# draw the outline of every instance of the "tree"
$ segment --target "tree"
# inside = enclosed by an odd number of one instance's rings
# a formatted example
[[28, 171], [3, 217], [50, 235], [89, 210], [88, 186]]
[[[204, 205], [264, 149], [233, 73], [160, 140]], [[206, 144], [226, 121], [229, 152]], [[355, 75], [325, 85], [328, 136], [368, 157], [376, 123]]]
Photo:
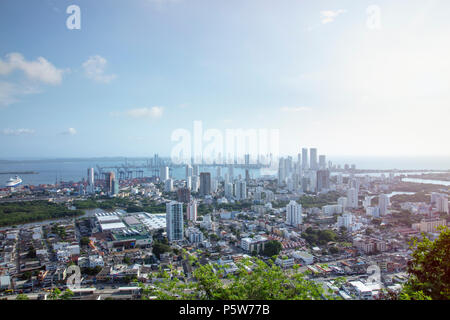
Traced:
[[34, 247], [32, 246], [31, 246], [28, 252], [27, 257], [30, 258], [36, 258], [36, 251]]
[[82, 237], [80, 241], [80, 244], [83, 246], [87, 246], [89, 244], [90, 240], [88, 237]]
[[282, 245], [279, 241], [273, 240], [271, 240], [266, 243], [264, 247], [263, 254], [268, 257], [271, 257], [279, 254], [279, 253], [282, 249]]
[[450, 300], [450, 231], [447, 227], [440, 227], [441, 232], [438, 238], [434, 242], [424, 236], [420, 242], [416, 237], [411, 246], [414, 250], [411, 261], [408, 264], [409, 279], [400, 295], [400, 299], [417, 300], [431, 299], [436, 300]]
[[194, 272], [195, 282], [186, 283], [175, 278], [171, 279], [168, 273], [162, 275], [163, 281], [158, 283], [154, 283], [155, 288], [148, 287], [143, 289], [143, 298], [148, 300], [150, 296], [155, 296], [159, 299], [207, 300], [312, 300], [333, 299], [329, 291], [325, 291], [321, 285], [306, 279], [304, 274], [297, 272], [290, 276], [285, 273], [282, 268], [274, 264], [270, 259], [268, 264], [256, 258], [244, 259], [237, 263], [238, 271], [236, 275], [228, 276], [226, 284], [221, 278], [224, 274], [223, 266], [207, 264], [198, 268]]
[[29, 297], [25, 294], [18, 294], [16, 298], [16, 300], [29, 300]]
[[171, 247], [167, 244], [159, 242], [155, 242], [153, 245], [153, 254], [154, 254], [159, 258], [162, 253], [169, 252], [171, 251]]

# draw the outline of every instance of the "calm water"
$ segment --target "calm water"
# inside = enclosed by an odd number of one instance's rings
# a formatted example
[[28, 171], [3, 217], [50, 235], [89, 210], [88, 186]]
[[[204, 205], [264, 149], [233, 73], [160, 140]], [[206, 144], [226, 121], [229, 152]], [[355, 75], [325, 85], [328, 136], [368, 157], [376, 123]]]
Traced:
[[[0, 162], [0, 185], [2, 187], [13, 174], [1, 174], [3, 172], [23, 172], [30, 171], [37, 172], [37, 174], [17, 174], [23, 179], [23, 184], [27, 185], [54, 184], [56, 180], [68, 182], [72, 181], [77, 182], [87, 178], [87, 169], [92, 167], [97, 172], [97, 165], [102, 167], [120, 166], [126, 162], [123, 160], [104, 160], [100, 161], [87, 159], [85, 160], [73, 160], [69, 161], [59, 160], [33, 161], [14, 161]], [[185, 179], [185, 167], [171, 169], [171, 177], [175, 179]], [[211, 167], [204, 167], [200, 166], [200, 172], [210, 172], [212, 177], [216, 177], [216, 169]], [[255, 178], [268, 173], [263, 170], [250, 170], [250, 177]], [[240, 176], [245, 177], [245, 170], [234, 168], [234, 177]], [[144, 165], [145, 161], [130, 162], [129, 160], [128, 164], [135, 165]], [[152, 176], [153, 172], [149, 170], [144, 170], [144, 176]], [[228, 168], [221, 168], [221, 175], [223, 176], [228, 172]]]
[[442, 185], [446, 186], [450, 186], [450, 181], [436, 180], [419, 179], [413, 178], [403, 178], [402, 181], [416, 183], [429, 184]]
[[[125, 163], [125, 159], [104, 159], [44, 160], [0, 161], [0, 187], [14, 174], [1, 174], [3, 172], [15, 172], [34, 171], [38, 174], [18, 174], [22, 179], [24, 184], [34, 185], [45, 184], [54, 184], [56, 180], [61, 181], [80, 181], [87, 176], [87, 169], [93, 167], [97, 171], [97, 164], [101, 167], [116, 166], [120, 166]], [[396, 168], [400, 170], [448, 170], [450, 167], [450, 159], [432, 159], [427, 162], [425, 159], [404, 160], [403, 166], [399, 159], [384, 159], [370, 158], [371, 160], [364, 158], [355, 158], [341, 163], [356, 164], [358, 169], [379, 169], [383, 170]], [[276, 171], [264, 169], [262, 170], [250, 170], [250, 177], [256, 178], [262, 175], [277, 175]], [[185, 168], [177, 168], [172, 170], [171, 177], [175, 179], [181, 179], [185, 178]], [[446, 181], [430, 181], [418, 179], [409, 179], [404, 181], [440, 184], [449, 186], [450, 182]], [[213, 167], [200, 168], [200, 172], [210, 172], [213, 178], [216, 176], [216, 171]], [[140, 159], [138, 160], [128, 161], [128, 164], [137, 165], [141, 165], [146, 164], [146, 159]], [[240, 176], [245, 177], [245, 169], [234, 169], [234, 177]], [[228, 168], [221, 168], [221, 175], [223, 176], [228, 172]], [[382, 173], [359, 174], [359, 175], [380, 176]], [[154, 174], [149, 171], [144, 171], [144, 176], [151, 176]], [[334, 162], [338, 165], [339, 161]]]

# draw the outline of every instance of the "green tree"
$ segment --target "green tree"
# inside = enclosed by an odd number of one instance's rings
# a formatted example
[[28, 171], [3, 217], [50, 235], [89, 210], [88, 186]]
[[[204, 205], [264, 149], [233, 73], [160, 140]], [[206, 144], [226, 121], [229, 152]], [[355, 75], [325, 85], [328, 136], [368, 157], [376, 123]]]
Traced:
[[18, 294], [16, 298], [16, 300], [29, 300], [29, 297], [25, 294]]
[[278, 241], [274, 240], [270, 240], [272, 241], [269, 241], [265, 244], [263, 254], [268, 257], [271, 257], [279, 254], [279, 253], [282, 249], [282, 244]]
[[89, 244], [90, 240], [88, 237], [82, 237], [80, 241], [80, 244], [83, 246], [87, 246]]
[[279, 267], [272, 262], [266, 263], [256, 258], [244, 259], [236, 264], [239, 270], [236, 275], [228, 276], [226, 283], [222, 279], [224, 272], [222, 266], [208, 264], [200, 267], [194, 271], [195, 282], [186, 283], [175, 278], [171, 278], [168, 272], [162, 275], [164, 280], [154, 284], [154, 287], [146, 287], [143, 291], [143, 298], [148, 300], [150, 296], [155, 296], [159, 299], [210, 300], [234, 300], [238, 299], [247, 300], [310, 300], [333, 299], [329, 291], [325, 291], [321, 285], [306, 279], [304, 274], [296, 272], [289, 276]]
[[420, 241], [416, 237], [412, 244], [413, 252], [411, 261], [408, 264], [409, 279], [400, 295], [400, 299], [422, 300], [430, 298], [434, 300], [450, 300], [450, 230], [445, 227], [441, 227], [441, 232], [438, 238], [434, 242], [424, 236]]

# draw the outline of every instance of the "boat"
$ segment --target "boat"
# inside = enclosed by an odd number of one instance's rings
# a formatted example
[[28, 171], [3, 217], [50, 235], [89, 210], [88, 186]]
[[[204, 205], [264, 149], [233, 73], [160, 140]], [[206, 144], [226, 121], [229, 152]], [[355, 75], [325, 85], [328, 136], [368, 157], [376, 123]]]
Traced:
[[22, 183], [22, 179], [18, 176], [13, 177], [15, 178], [11, 178], [7, 181], [6, 186], [7, 187], [16, 187]]

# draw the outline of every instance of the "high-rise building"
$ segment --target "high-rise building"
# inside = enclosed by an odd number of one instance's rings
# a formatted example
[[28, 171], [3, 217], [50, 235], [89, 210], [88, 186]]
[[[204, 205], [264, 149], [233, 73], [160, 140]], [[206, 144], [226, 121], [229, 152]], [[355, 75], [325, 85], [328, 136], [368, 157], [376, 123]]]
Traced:
[[235, 194], [236, 200], [243, 200], [247, 199], [247, 192], [246, 183], [247, 182], [239, 180], [241, 181], [237, 181], [235, 185]]
[[115, 179], [115, 177], [112, 181], [112, 195], [116, 195], [119, 194], [119, 183], [118, 179]]
[[379, 211], [380, 215], [383, 216], [387, 214], [388, 212], [389, 201], [389, 197], [388, 196], [384, 194], [380, 194], [378, 203]]
[[197, 218], [197, 212], [198, 204], [196, 200], [194, 199], [192, 200], [191, 200], [187, 206], [186, 217], [187, 215], [187, 220], [191, 221], [196, 222]]
[[319, 169], [318, 168], [317, 157], [317, 149], [315, 148], [310, 148], [310, 169], [315, 170]]
[[353, 215], [349, 213], [344, 213], [342, 216], [338, 217], [337, 223], [338, 225], [338, 227], [344, 227], [347, 229], [349, 229], [352, 223], [353, 217]]
[[347, 207], [350, 208], [357, 208], [358, 206], [358, 194], [356, 189], [355, 188], [351, 188], [347, 190]]
[[329, 179], [330, 178], [330, 174], [329, 170], [318, 170], [317, 173], [317, 192], [320, 192], [324, 190], [329, 190], [330, 186]]
[[164, 191], [167, 192], [173, 192], [174, 190], [173, 183], [173, 179], [169, 178], [166, 181], [165, 179], [164, 186]]
[[232, 180], [233, 182], [234, 176], [234, 170], [233, 165], [230, 164], [228, 167], [228, 174], [231, 182]]
[[185, 168], [185, 172], [186, 180], [189, 176], [190, 178], [193, 174], [193, 170], [192, 166], [188, 164], [188, 166], [187, 164]]
[[280, 158], [279, 160], [278, 177], [278, 185], [283, 185], [286, 181], [287, 172], [286, 167], [286, 163], [284, 158]]
[[447, 214], [449, 213], [448, 196], [444, 194], [440, 194], [436, 202], [436, 207], [438, 212]]
[[183, 210], [183, 204], [179, 202], [173, 201], [166, 204], [166, 222], [167, 236], [169, 241], [178, 241], [183, 240], [184, 229]]
[[113, 180], [115, 180], [115, 173], [113, 172], [110, 172], [106, 173], [106, 188], [107, 192], [111, 194], [113, 191]]
[[219, 165], [216, 169], [216, 179], [221, 179], [222, 177], [221, 172], [221, 168]]
[[211, 194], [211, 174], [208, 172], [203, 172], [201, 173], [200, 174], [200, 194], [203, 196]]
[[192, 179], [192, 186], [191, 191], [194, 192], [198, 192], [200, 187], [200, 180], [199, 176], [193, 176]]
[[194, 165], [193, 168], [193, 175], [198, 176], [199, 176], [199, 167], [198, 165]]
[[192, 177], [187, 177], [186, 182], [186, 189], [187, 187], [190, 191], [192, 188]]
[[87, 174], [88, 178], [87, 181], [88, 183], [87, 188], [87, 192], [90, 193], [94, 193], [95, 189], [95, 183], [94, 168], [90, 168], [87, 170]]
[[188, 203], [191, 201], [191, 193], [189, 188], [179, 188], [177, 191], [178, 200], [179, 202]]
[[303, 148], [302, 151], [302, 168], [303, 170], [307, 170], [309, 169], [308, 158], [308, 150], [307, 148]]
[[160, 168], [160, 180], [164, 182], [168, 179], [169, 179], [169, 167], [165, 166], [164, 166]]
[[340, 205], [343, 207], [344, 211], [348, 206], [347, 207], [348, 199], [345, 197], [339, 197], [337, 203], [338, 201], [338, 205]]
[[94, 178], [94, 168], [89, 168], [87, 172], [88, 178], [88, 185], [90, 185], [94, 186], [95, 183]]
[[302, 206], [296, 202], [292, 200], [286, 207], [286, 224], [289, 225], [296, 227], [302, 223]]
[[250, 156], [251, 155], [247, 154], [245, 156], [245, 165], [249, 165], [250, 163]]
[[324, 155], [319, 155], [319, 169], [323, 170], [326, 169], [326, 156]]
[[227, 199], [231, 199], [234, 195], [234, 187], [232, 183], [230, 182], [226, 182], [224, 188], [224, 194]]

